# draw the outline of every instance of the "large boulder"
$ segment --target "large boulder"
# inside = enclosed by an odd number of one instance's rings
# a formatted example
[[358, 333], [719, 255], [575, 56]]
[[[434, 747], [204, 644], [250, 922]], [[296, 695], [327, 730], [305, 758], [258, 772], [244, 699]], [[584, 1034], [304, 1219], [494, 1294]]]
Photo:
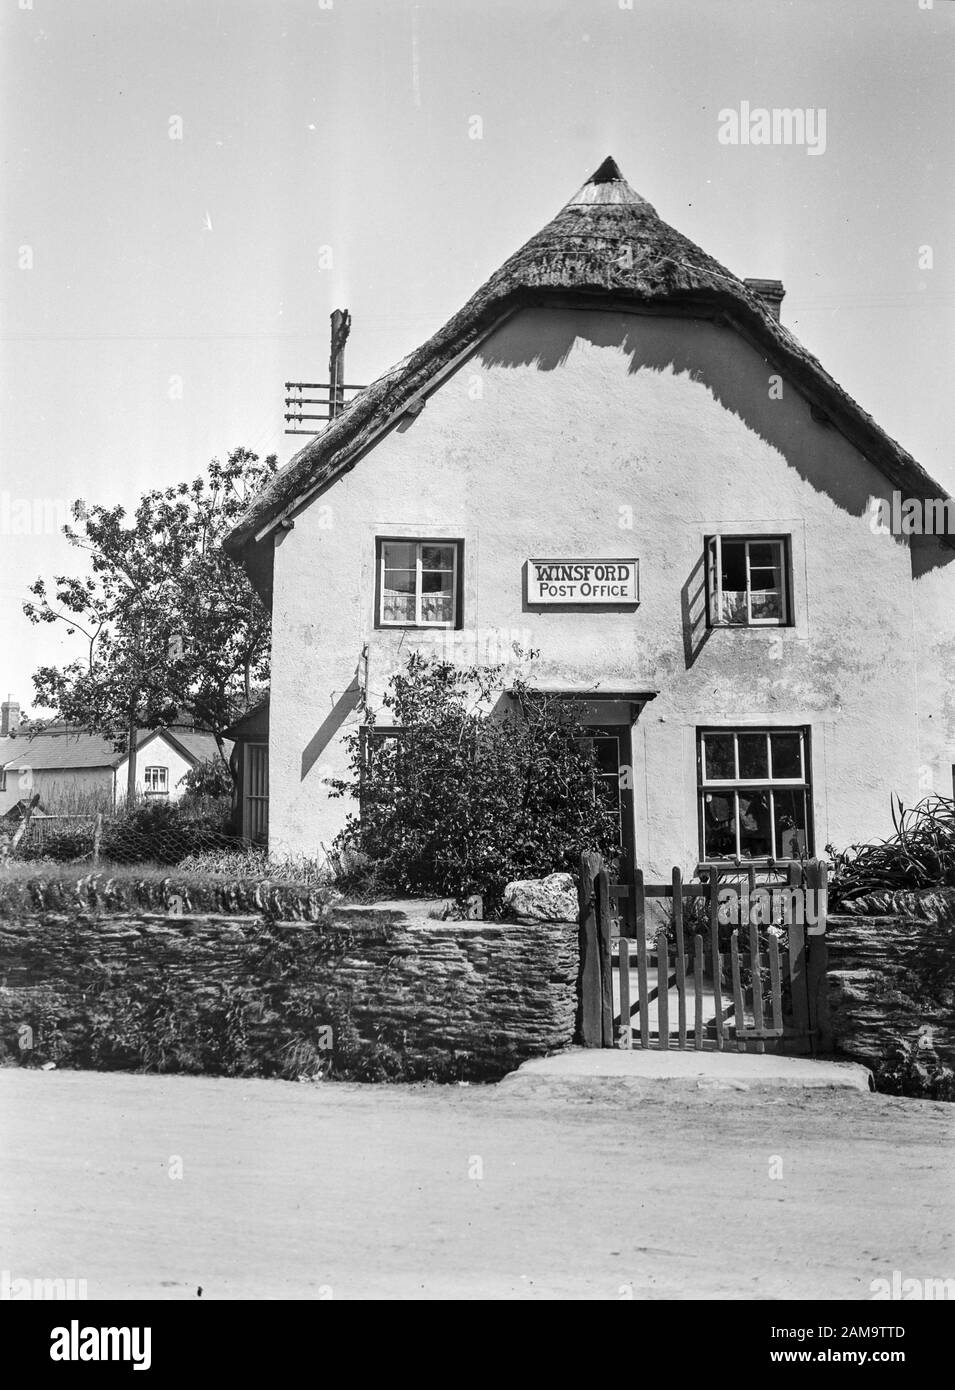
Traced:
[[567, 873], [554, 873], [540, 879], [517, 880], [508, 884], [504, 892], [504, 914], [506, 918], [520, 922], [572, 922], [578, 919], [578, 897], [573, 878]]

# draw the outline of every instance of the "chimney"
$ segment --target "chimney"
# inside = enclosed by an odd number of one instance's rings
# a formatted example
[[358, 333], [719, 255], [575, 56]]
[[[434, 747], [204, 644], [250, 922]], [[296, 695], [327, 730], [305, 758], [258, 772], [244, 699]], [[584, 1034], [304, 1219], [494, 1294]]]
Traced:
[[746, 278], [744, 282], [751, 292], [761, 299], [769, 311], [776, 320], [780, 320], [780, 306], [785, 294], [785, 290], [781, 281], [777, 280], [754, 278]]
[[8, 696], [7, 701], [0, 703], [0, 737], [15, 736], [18, 732], [20, 720], [20, 706]]
[[345, 384], [344, 361], [344, 347], [350, 332], [351, 320], [348, 310], [335, 310], [331, 315], [331, 350], [329, 364], [329, 419], [333, 419], [344, 409], [344, 390]]

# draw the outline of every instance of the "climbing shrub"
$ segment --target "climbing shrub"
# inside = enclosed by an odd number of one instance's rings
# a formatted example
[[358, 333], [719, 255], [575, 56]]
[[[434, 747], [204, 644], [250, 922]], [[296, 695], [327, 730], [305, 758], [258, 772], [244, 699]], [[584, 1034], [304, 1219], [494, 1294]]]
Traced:
[[332, 783], [334, 795], [350, 794], [359, 803], [359, 813], [350, 813], [333, 849], [340, 855], [354, 855], [395, 891], [462, 898], [475, 893], [483, 894], [486, 915], [496, 912], [508, 881], [575, 869], [582, 849], [596, 849], [610, 857], [619, 847], [613, 788], [600, 776], [578, 703], [536, 690], [502, 666], [466, 668], [415, 653], [390, 680], [382, 701], [382, 723], [366, 708], [364, 723], [348, 738], [349, 776]]

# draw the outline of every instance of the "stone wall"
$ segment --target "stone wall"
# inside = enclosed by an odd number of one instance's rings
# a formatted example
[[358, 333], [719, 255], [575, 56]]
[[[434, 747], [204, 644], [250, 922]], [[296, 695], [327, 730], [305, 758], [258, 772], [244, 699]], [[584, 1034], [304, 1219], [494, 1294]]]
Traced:
[[891, 915], [830, 915], [828, 920], [829, 986], [830, 1018], [837, 1050], [876, 1067], [886, 1048], [898, 1038], [915, 1041], [921, 1030], [932, 1030], [924, 1039], [950, 1067], [955, 1067], [955, 903], [941, 902], [935, 915], [929, 912], [924, 901], [909, 905], [910, 912]]
[[263, 914], [167, 913], [129, 906], [120, 911], [82, 912], [64, 900], [65, 911], [26, 912], [0, 918], [0, 1049], [5, 1060], [31, 1064], [295, 1077], [333, 1074], [361, 1079], [490, 1078], [500, 1076], [524, 1059], [570, 1043], [574, 1033], [578, 964], [576, 923], [504, 924], [432, 921], [403, 907], [331, 907], [318, 922], [274, 920]]

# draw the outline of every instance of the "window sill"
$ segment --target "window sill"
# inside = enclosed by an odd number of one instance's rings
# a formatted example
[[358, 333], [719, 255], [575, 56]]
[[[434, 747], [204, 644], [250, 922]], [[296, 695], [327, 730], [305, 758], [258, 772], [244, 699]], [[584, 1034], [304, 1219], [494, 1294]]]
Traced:
[[720, 622], [722, 623], [708, 622], [707, 626], [708, 630], [755, 631], [795, 629], [796, 623], [785, 621], [767, 620], [761, 622], [737, 623]]
[[709, 873], [713, 871], [739, 873], [746, 872], [751, 867], [757, 872], [767, 873], [788, 872], [792, 865], [802, 863], [799, 859], [772, 859], [768, 858], [735, 861], [731, 859], [697, 862], [693, 874], [704, 872]]
[[438, 631], [461, 630], [461, 625], [453, 623], [432, 623], [428, 624], [408, 623], [393, 623], [377, 621], [374, 628], [379, 631], [405, 631], [409, 630], [428, 631]]

